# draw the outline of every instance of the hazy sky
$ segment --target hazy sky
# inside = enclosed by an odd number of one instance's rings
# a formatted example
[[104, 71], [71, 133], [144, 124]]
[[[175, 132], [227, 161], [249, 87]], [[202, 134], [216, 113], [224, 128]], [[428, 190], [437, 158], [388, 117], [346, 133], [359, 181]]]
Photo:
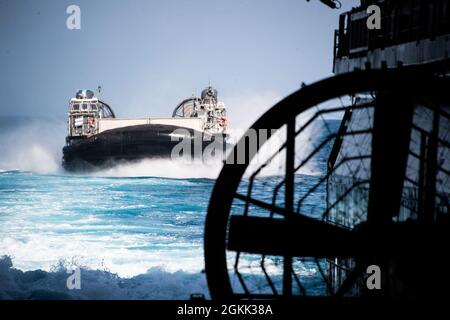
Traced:
[[[65, 119], [68, 101], [80, 87], [96, 89], [99, 84], [103, 89], [101, 97], [111, 105], [119, 116], [169, 116], [177, 103], [194, 92], [199, 94], [209, 81], [219, 90], [219, 97], [236, 117], [249, 117], [299, 88], [302, 81], [308, 83], [330, 75], [332, 67], [333, 33], [338, 21], [338, 16], [358, 1], [346, 1], [342, 10], [332, 10], [315, 0], [220, 0], [146, 0], [69, 0], [0, 0], [0, 115], [48, 116]], [[71, 3], [81, 7], [81, 30], [68, 30], [66, 26], [67, 14], [66, 9]]]

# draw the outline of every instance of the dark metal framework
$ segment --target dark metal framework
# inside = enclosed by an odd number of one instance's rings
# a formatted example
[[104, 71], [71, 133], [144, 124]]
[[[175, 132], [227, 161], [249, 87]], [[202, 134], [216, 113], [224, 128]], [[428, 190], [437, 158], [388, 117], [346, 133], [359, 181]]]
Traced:
[[369, 30], [366, 25], [367, 15], [366, 10], [369, 4], [374, 4], [374, 1], [367, 1], [367, 3], [350, 11], [340, 15], [339, 28], [335, 33], [335, 58], [362, 56], [367, 55], [367, 52], [377, 49], [425, 39], [432, 39], [450, 33], [450, 3], [446, 0], [385, 0], [375, 3], [380, 7], [381, 17], [381, 29]]
[[195, 116], [195, 107], [201, 104], [201, 102], [200, 98], [195, 97], [191, 97], [191, 98], [184, 99], [184, 100], [180, 102], [174, 110], [172, 116], [173, 117], [188, 117]]
[[[356, 70], [387, 68], [396, 68], [400, 66], [416, 66], [417, 68], [433, 70], [438, 73], [444, 73], [450, 71], [450, 61], [447, 53], [450, 46], [448, 35], [450, 31], [450, 2], [446, 0], [380, 0], [376, 1], [361, 1], [361, 5], [347, 12], [340, 15], [339, 28], [335, 32], [334, 38], [333, 71], [338, 74]], [[367, 7], [375, 3], [380, 9], [380, 29], [368, 29], [367, 24], [368, 14]]]
[[[339, 75], [302, 88], [277, 104], [253, 124], [252, 129], [276, 129], [282, 137], [275, 151], [255, 167], [250, 165], [251, 157], [246, 164], [225, 164], [212, 193], [205, 226], [205, 257], [207, 281], [213, 299], [242, 298], [246, 299], [303, 297], [310, 296], [403, 298], [412, 292], [413, 298], [440, 292], [448, 281], [436, 275], [424, 277], [407, 274], [404, 265], [423, 259], [437, 268], [442, 257], [448, 254], [445, 244], [449, 241], [450, 149], [450, 132], [449, 97], [446, 91], [450, 86], [449, 79], [405, 70], [371, 70]], [[383, 269], [397, 272], [383, 274], [383, 294], [370, 292], [364, 286], [366, 266], [377, 264]], [[308, 133], [318, 122], [325, 133], [320, 139], [308, 140], [313, 147], [306, 150], [299, 149], [297, 140]], [[309, 181], [300, 171], [312, 162], [326, 156], [325, 169]], [[259, 175], [280, 155], [284, 155], [284, 171], [279, 175], [263, 178]], [[342, 120], [339, 126], [330, 128], [326, 118], [339, 113]], [[314, 198], [321, 191], [325, 198]], [[306, 121], [299, 120], [306, 115]]]

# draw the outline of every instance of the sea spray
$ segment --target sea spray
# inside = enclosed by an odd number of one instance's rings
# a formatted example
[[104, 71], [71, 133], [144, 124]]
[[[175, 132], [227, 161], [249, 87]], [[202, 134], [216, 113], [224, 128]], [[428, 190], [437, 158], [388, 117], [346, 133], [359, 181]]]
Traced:
[[62, 148], [64, 144], [65, 130], [65, 125], [64, 121], [48, 118], [14, 117], [0, 117], [0, 170], [13, 170], [30, 171], [40, 173], [53, 174], [61, 171], [61, 166]]
[[10, 257], [4, 255], [0, 260], [0, 299], [102, 299], [110, 300], [121, 299], [188, 299], [192, 293], [200, 293], [209, 299], [209, 294], [206, 283], [205, 275], [201, 273], [191, 273], [180, 271], [168, 272], [160, 268], [152, 268], [137, 276], [129, 278], [122, 278], [116, 274], [103, 270], [94, 270], [84, 267], [80, 269], [80, 289], [69, 290], [66, 285], [67, 279], [70, 274], [70, 269], [62, 263], [58, 265], [51, 271], [36, 270], [24, 272], [15, 268]]

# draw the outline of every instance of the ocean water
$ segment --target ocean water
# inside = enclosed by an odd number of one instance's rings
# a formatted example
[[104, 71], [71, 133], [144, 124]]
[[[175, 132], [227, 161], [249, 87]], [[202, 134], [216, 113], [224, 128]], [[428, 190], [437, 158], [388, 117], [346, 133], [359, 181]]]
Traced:
[[59, 260], [72, 261], [97, 269], [104, 268], [123, 277], [131, 277], [143, 273], [151, 267], [161, 267], [173, 273], [182, 267], [184, 271], [199, 272], [204, 268], [201, 261], [203, 225], [209, 194], [213, 184], [212, 180], [204, 179], [130, 178], [100, 177], [61, 175], [44, 175], [18, 171], [0, 172], [0, 252], [13, 257], [18, 268], [28, 270], [40, 268], [49, 269]]
[[[195, 275], [202, 284], [201, 292], [207, 294], [201, 272], [204, 267], [203, 258], [203, 228], [206, 208], [214, 181], [210, 179], [177, 179], [150, 177], [137, 177], [131, 178], [86, 176], [59, 174], [41, 174], [19, 171], [2, 171], [0, 175], [0, 253], [10, 257], [15, 268], [26, 271], [41, 269], [46, 271], [77, 266], [87, 269], [105, 271], [125, 279], [156, 272], [170, 276], [178, 271]], [[186, 299], [190, 291], [196, 288], [185, 288]]]
[[[0, 160], [0, 299], [25, 298], [126, 299], [187, 299], [192, 293], [199, 293], [209, 296], [204, 273], [203, 244], [204, 223], [211, 191], [221, 165], [199, 165], [149, 160], [133, 164], [123, 165], [90, 175], [69, 174], [60, 168], [60, 151], [63, 141], [59, 138], [64, 135], [64, 125], [57, 121], [43, 128], [40, 120], [18, 119], [15, 126], [7, 126], [0, 117], [0, 152], [3, 156]], [[81, 290], [68, 290], [66, 284], [68, 273], [76, 267], [81, 268]], [[323, 199], [324, 191], [320, 188], [306, 205], [313, 209], [316, 202]], [[318, 178], [312, 172], [310, 177], [304, 174], [302, 180], [312, 184]], [[266, 197], [267, 188], [260, 188], [260, 198]], [[314, 274], [313, 270], [305, 268], [306, 274]], [[270, 177], [265, 180], [270, 187]]]

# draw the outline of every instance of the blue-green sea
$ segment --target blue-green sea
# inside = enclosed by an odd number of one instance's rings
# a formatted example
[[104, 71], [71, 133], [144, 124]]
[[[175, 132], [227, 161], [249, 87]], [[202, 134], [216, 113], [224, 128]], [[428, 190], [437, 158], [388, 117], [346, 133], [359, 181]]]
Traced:
[[[65, 125], [55, 120], [50, 127], [43, 127], [40, 119], [18, 119], [6, 121], [0, 118], [0, 248], [0, 299], [21, 298], [142, 299], [187, 299], [191, 293], [200, 293], [209, 296], [204, 273], [203, 242], [204, 224], [209, 198], [221, 165], [200, 166], [150, 160], [89, 174], [73, 174], [65, 172], [60, 165], [60, 149], [63, 143]], [[81, 267], [82, 288], [78, 290], [68, 290], [66, 284], [69, 273], [75, 267]], [[324, 199], [324, 190], [319, 188], [306, 205], [314, 212], [314, 207]], [[266, 191], [271, 189], [271, 177], [266, 177], [262, 184], [270, 188], [256, 188], [256, 198], [267, 197]], [[316, 181], [317, 176], [304, 174], [302, 180], [303, 189]], [[15, 120], [13, 135], [10, 130]]]

